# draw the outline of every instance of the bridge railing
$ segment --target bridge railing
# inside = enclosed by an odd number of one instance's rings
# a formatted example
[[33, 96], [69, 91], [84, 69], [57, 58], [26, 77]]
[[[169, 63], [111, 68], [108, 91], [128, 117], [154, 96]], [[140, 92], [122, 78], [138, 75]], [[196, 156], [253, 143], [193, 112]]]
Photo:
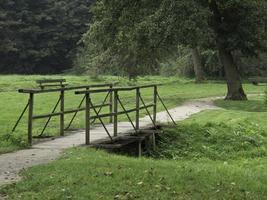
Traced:
[[[102, 84], [86, 85], [80, 86], [68, 87], [64, 84], [60, 83], [60, 88], [51, 88], [47, 89], [44, 87], [58, 86], [56, 85], [41, 85], [40, 88], [42, 89], [19, 89], [18, 92], [21, 93], [28, 94], [29, 96], [28, 102], [23, 111], [19, 117], [12, 130], [13, 133], [27, 110], [28, 110], [28, 144], [32, 146], [33, 132], [33, 121], [37, 119], [41, 119], [48, 118], [40, 134], [42, 136], [50, 122], [53, 117], [60, 116], [60, 124], [59, 122], [60, 135], [63, 136], [65, 130], [69, 129], [78, 113], [87, 109], [83, 105], [85, 100], [85, 96], [76, 108], [70, 109], [65, 109], [65, 98], [66, 100], [65, 93], [67, 91], [74, 91], [80, 89], [84, 89], [86, 92], [93, 88], [105, 88], [112, 89], [115, 84]], [[46, 114], [38, 115], [34, 115], [34, 103], [35, 95], [45, 94], [43, 93], [59, 93], [59, 98], [51, 112]], [[113, 101], [112, 95], [106, 97], [106, 99], [109, 99], [109, 102], [100, 105], [96, 105], [90, 109], [94, 109], [98, 108], [102, 109], [102, 107], [109, 107], [109, 111], [113, 109], [113, 105], [112, 101]], [[68, 124], [65, 129], [65, 114], [73, 114], [72, 118]], [[60, 107], [58, 112], [56, 112], [58, 106]], [[110, 122], [112, 122], [112, 117], [110, 117]], [[47, 81], [43, 82], [46, 83]]]
[[[80, 91], [76, 91], [75, 94], [80, 95], [84, 95], [85, 101], [85, 142], [88, 146], [90, 143], [90, 136], [91, 120], [98, 119], [102, 125], [111, 141], [114, 137], [118, 136], [118, 117], [121, 115], [126, 115], [128, 120], [132, 126], [133, 129], [137, 134], [141, 126], [139, 126], [140, 120], [140, 111], [145, 110], [153, 125], [156, 126], [157, 116], [157, 101], [159, 100], [163, 105], [173, 122], [175, 123], [166, 106], [163, 101], [159, 95], [158, 90], [158, 85], [143, 85], [145, 86], [125, 87], [121, 87], [105, 89], [86, 90]], [[113, 96], [113, 105], [111, 110], [107, 113], [101, 114], [96, 110], [94, 105], [91, 99], [96, 93], [101, 93], [109, 95]], [[125, 91], [135, 91], [135, 101], [134, 108], [127, 109], [121, 100], [120, 94]], [[152, 96], [153, 102], [147, 104], [142, 96], [142, 90], [145, 89], [149, 89], [149, 88], [153, 90], [153, 94]], [[108, 117], [112, 117], [113, 127], [113, 137], [110, 131], [105, 124], [103, 119]], [[131, 118], [129, 114], [135, 112], [135, 122]], [[153, 108], [152, 114], [149, 110], [149, 108]], [[94, 114], [90, 113], [93, 109]], [[105, 99], [102, 104], [105, 105]], [[119, 107], [122, 107], [120, 112]]]

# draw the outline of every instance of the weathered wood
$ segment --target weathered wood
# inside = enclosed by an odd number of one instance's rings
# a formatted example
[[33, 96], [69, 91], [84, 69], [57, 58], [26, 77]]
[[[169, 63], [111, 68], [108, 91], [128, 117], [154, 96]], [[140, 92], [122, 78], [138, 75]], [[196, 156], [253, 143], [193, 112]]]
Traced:
[[31, 118], [33, 119], [39, 119], [52, 117], [59, 116], [63, 113], [60, 112], [57, 112], [53, 113], [40, 115], [36, 115]]
[[61, 110], [60, 119], [60, 136], [64, 136], [64, 112], [65, 108], [64, 104], [64, 100], [65, 96], [64, 98], [65, 94], [64, 91], [61, 91], [60, 96], [60, 112]]
[[168, 109], [164, 103], [162, 99], [158, 93], [157, 92], [157, 96], [159, 100], [165, 109], [167, 113], [171, 119], [174, 125], [176, 125], [176, 123], [170, 113]]
[[85, 115], [85, 119], [86, 123], [85, 121], [86, 127], [85, 126], [86, 131], [85, 136], [86, 145], [89, 145], [90, 143], [90, 95], [88, 94], [86, 94], [85, 105], [86, 103]]
[[65, 87], [69, 84], [43, 84], [38, 86], [43, 90], [44, 88], [51, 87]]
[[136, 123], [135, 127], [136, 125], [136, 130], [139, 130], [140, 127], [139, 126], [140, 112], [140, 99], [139, 98], [140, 94], [140, 90], [138, 87], [136, 90]]
[[[118, 115], [116, 116], [122, 115], [128, 113], [135, 112], [138, 110], [135, 108], [131, 109], [129, 109], [125, 111], [118, 111], [116, 115], [115, 112], [102, 114], [97, 115], [89, 117], [91, 118], [89, 119], [92, 119], [103, 118]], [[143, 106], [138, 109], [141, 110], [148, 108], [153, 107], [154, 104], [150, 104], [150, 105]]]
[[267, 77], [252, 77], [248, 79], [253, 85], [259, 85], [261, 83], [267, 83]]
[[86, 90], [80, 91], [76, 91], [75, 94], [83, 94], [88, 93], [92, 94], [97, 93], [109, 92], [114, 91], [129, 91], [138, 89], [151, 88], [155, 86], [159, 86], [160, 84], [155, 85], [155, 84], [151, 85], [138, 86], [132, 87], [115, 87], [111, 89], [110, 88], [108, 89], [100, 89], [92, 90], [84, 91]]
[[[46, 122], [46, 123], [42, 130], [40, 135], [38, 136], [42, 136], [46, 129], [52, 118], [52, 116], [50, 116]], [[60, 97], [53, 109], [51, 113], [55, 113], [56, 110], [61, 100], [61, 95]]]
[[[17, 91], [20, 93], [33, 93], [37, 94], [42, 93], [59, 92], [63, 90], [66, 91], [82, 89], [90, 88], [101, 87], [107, 87], [111, 85], [114, 85], [112, 84], [95, 84], [93, 85], [76, 86], [72, 87], [66, 87], [50, 89], [20, 89]], [[86, 90], [82, 92], [84, 92], [83, 94], [87, 93], [86, 92], [86, 91]]]
[[12, 131], [13, 133], [16, 129], [18, 125], [25, 113], [29, 106], [29, 101], [23, 110], [17, 121], [12, 129]]
[[[41, 115], [37, 115], [33, 116], [33, 119], [40, 119], [45, 118], [58, 116], [62, 115], [62, 112], [55, 112], [53, 113], [45, 114]], [[84, 107], [83, 108], [67, 110], [64, 110], [64, 114], [69, 114], [81, 111], [83, 111], [87, 108]], [[102, 105], [103, 107], [102, 103], [101, 105], [95, 105], [94, 108], [100, 108]], [[105, 104], [104, 105], [105, 106], [109, 106], [109, 103]], [[92, 109], [93, 109], [93, 107], [89, 108]]]
[[[113, 113], [113, 91], [109, 92], [110, 97], [109, 95], [110, 98], [109, 101], [110, 104], [109, 109], [110, 114], [111, 113]], [[113, 116], [110, 116], [109, 122], [112, 123], [113, 121]], [[114, 88], [113, 87], [113, 85], [110, 85], [110, 89]]]
[[153, 104], [154, 102], [153, 111], [153, 118], [154, 124], [156, 124], [156, 120], [157, 110], [157, 94], [158, 96], [157, 86], [154, 86], [154, 95], [153, 93], [154, 97]]
[[59, 82], [63, 83], [61, 82], [66, 82], [66, 79], [43, 79], [41, 80], [36, 80], [36, 83], [40, 84], [49, 83], [53, 83]]
[[115, 137], [117, 136], [118, 132], [118, 91], [114, 91], [114, 113], [113, 122], [114, 130], [113, 132]]
[[28, 112], [29, 110], [28, 117], [28, 143], [30, 147], [32, 144], [32, 135], [33, 119], [33, 111], [34, 99], [34, 95], [35, 94], [31, 93], [29, 95], [29, 108]]

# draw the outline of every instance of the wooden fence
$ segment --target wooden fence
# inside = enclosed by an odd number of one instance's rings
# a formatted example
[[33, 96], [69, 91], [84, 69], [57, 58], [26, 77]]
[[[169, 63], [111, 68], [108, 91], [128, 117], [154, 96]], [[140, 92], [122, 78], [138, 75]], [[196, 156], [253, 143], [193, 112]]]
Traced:
[[[33, 121], [37, 119], [41, 119], [46, 118], [48, 119], [40, 135], [42, 135], [47, 127], [52, 117], [60, 116], [59, 124], [60, 134], [62, 137], [66, 129], [69, 129], [78, 112], [84, 111], [87, 108], [83, 107], [82, 108], [85, 98], [83, 98], [77, 108], [66, 110], [65, 107], [65, 91], [72, 91], [80, 89], [85, 89], [85, 91], [89, 91], [92, 88], [105, 88], [112, 89], [114, 84], [100, 84], [88, 85], [72, 87], [66, 87], [66, 85], [61, 84], [60, 88], [45, 89], [42, 84], [41, 89], [19, 89], [19, 93], [25, 93], [29, 95], [29, 99], [28, 102], [20, 116], [12, 130], [14, 132], [25, 112], [28, 110], [28, 144], [32, 146], [32, 139]], [[59, 93], [59, 98], [54, 107], [51, 113], [44, 114], [40, 115], [34, 115], [34, 101], [35, 95], [40, 95], [46, 93]], [[113, 102], [112, 104], [113, 99], [110, 94], [109, 102], [105, 104], [95, 105], [94, 108], [100, 108], [108, 106], [110, 110], [113, 110]], [[65, 114], [74, 114], [71, 120], [66, 128], [65, 127]], [[60, 111], [56, 113], [56, 109], [60, 104]], [[112, 122], [112, 117], [110, 117], [110, 122]], [[57, 86], [55, 85], [49, 85], [52, 86]]]
[[[140, 130], [140, 111], [144, 110], [150, 119], [152, 124], [156, 127], [157, 119], [157, 108], [158, 100], [160, 101], [173, 122], [175, 124], [173, 119], [158, 92], [158, 85], [148, 85], [132, 87], [114, 87], [114, 84], [100, 84], [71, 87], [67, 87], [67, 85], [63, 84], [64, 80], [52, 80], [50, 85], [44, 85], [47, 81], [39, 81], [40, 87], [42, 89], [20, 89], [18, 93], [25, 93], [29, 95], [29, 99], [27, 104], [15, 125], [12, 131], [14, 131], [25, 113], [28, 109], [28, 143], [31, 147], [33, 139], [33, 121], [39, 119], [48, 118], [40, 135], [42, 135], [46, 129], [52, 117], [60, 116], [59, 125], [60, 135], [64, 137], [64, 131], [70, 127], [78, 112], [85, 111], [85, 142], [88, 146], [90, 143], [90, 129], [95, 120], [99, 120], [111, 140], [118, 135], [118, 117], [121, 115], [126, 115], [128, 120], [136, 133]], [[45, 94], [43, 93], [59, 93], [59, 98], [54, 107], [51, 113], [39, 115], [34, 115], [34, 101], [35, 95]], [[84, 95], [77, 108], [65, 110], [65, 91], [75, 91], [75, 95]], [[134, 92], [135, 94], [135, 103], [133, 108], [127, 110], [120, 97], [120, 94], [125, 91]], [[142, 96], [142, 89], [152, 89], [153, 95], [150, 97], [153, 99], [152, 103], [146, 103]], [[96, 94], [103, 94], [104, 99], [102, 103], [95, 106], [91, 100], [91, 98]], [[110, 133], [103, 120], [103, 118], [109, 118], [109, 123], [113, 123], [113, 137]], [[65, 129], [65, 114], [73, 114], [71, 119]], [[53, 83], [58, 81], [60, 84], [60, 88], [45, 89], [48, 87], [59, 86]], [[102, 114], [101, 111], [105, 107], [109, 107], [109, 112]], [[132, 120], [129, 114], [135, 112], [135, 120]], [[55, 112], [58, 106], [60, 106], [59, 112]], [[148, 110], [152, 108], [152, 113]], [[120, 106], [122, 110], [118, 110]], [[94, 114], [92, 115], [92, 110]]]
[[[145, 110], [151, 121], [154, 126], [156, 126], [157, 116], [157, 101], [159, 100], [162, 104], [170, 117], [174, 123], [175, 123], [167, 108], [162, 99], [159, 95], [158, 90], [158, 85], [144, 85], [146, 86], [127, 87], [123, 87], [104, 89], [88, 90], [80, 91], [76, 91], [75, 94], [80, 95], [84, 95], [85, 99], [85, 125], [86, 123], [85, 132], [85, 140], [87, 145], [91, 144], [90, 143], [90, 136], [91, 120], [99, 119], [100, 123], [101, 123], [110, 139], [113, 140], [114, 135], [114, 137], [118, 136], [118, 115], [126, 115], [132, 127], [137, 134], [140, 129], [139, 125], [140, 121], [140, 111]], [[112, 101], [113, 105], [113, 109], [108, 113], [100, 114], [96, 110], [90, 98], [97, 93], [107, 94], [112, 94], [114, 100]], [[126, 91], [135, 91], [135, 97], [136, 101], [134, 107], [130, 109], [126, 109], [120, 97], [120, 93]], [[153, 102], [148, 104], [144, 100], [141, 93], [141, 89], [149, 88], [153, 89]], [[102, 119], [107, 117], [112, 117], [113, 119], [113, 136], [110, 133], [104, 122]], [[129, 114], [129, 113], [135, 112], [135, 124], [129, 115]], [[151, 114], [148, 108], [153, 108], [153, 113]], [[91, 110], [94, 110], [94, 115], [91, 115]], [[119, 105], [122, 109], [122, 111], [119, 111]]]

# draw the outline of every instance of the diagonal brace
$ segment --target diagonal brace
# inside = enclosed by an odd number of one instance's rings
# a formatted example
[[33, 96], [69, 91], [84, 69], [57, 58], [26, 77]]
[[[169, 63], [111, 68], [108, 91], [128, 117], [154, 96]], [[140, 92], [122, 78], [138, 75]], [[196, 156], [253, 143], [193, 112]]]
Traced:
[[141, 101], [144, 106], [146, 111], [154, 126], [155, 128], [156, 126], [156, 125], [147, 107], [147, 106], [144, 101], [141, 95], [141, 93], [139, 93], [139, 97]]
[[[110, 134], [103, 121], [101, 117], [98, 117], [98, 118], [100, 121], [106, 132], [111, 140], [112, 142], [113, 140]], [[96, 115], [96, 116], [100, 116], [99, 115], [91, 100], [90, 99], [90, 104], [92, 107]]]
[[[43, 134], [48, 125], [49, 124], [52, 117], [53, 116], [50, 116], [47, 121], [41, 133], [38, 137], [41, 137]], [[60, 96], [55, 106], [52, 111], [52, 114], [55, 113], [56, 110], [61, 100], [61, 98]]]
[[128, 113], [127, 112], [127, 111], [124, 106], [119, 97], [119, 94], [117, 97], [118, 101], [125, 113], [127, 117], [135, 131], [137, 134], [137, 130], [134, 124], [133, 123], [133, 122], [130, 117]]

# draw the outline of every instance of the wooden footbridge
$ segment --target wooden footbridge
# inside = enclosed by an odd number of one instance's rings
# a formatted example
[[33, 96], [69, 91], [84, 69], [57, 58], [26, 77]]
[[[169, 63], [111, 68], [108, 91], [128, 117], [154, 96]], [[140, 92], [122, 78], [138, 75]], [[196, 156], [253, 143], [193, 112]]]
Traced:
[[[173, 123], [175, 123], [173, 119], [159, 94], [158, 89], [159, 85], [147, 85], [131, 87], [115, 87], [114, 84], [100, 84], [80, 86], [71, 87], [66, 84], [64, 79], [59, 80], [43, 80], [37, 81], [40, 88], [36, 89], [20, 89], [19, 93], [29, 94], [29, 98], [28, 102], [15, 125], [12, 131], [14, 131], [25, 113], [28, 111], [28, 144], [31, 146], [33, 142], [33, 124], [34, 120], [46, 118], [47, 120], [40, 135], [44, 133], [51, 120], [52, 117], [59, 117], [59, 130], [60, 136], [64, 136], [66, 130], [70, 128], [75, 118], [79, 112], [84, 112], [85, 126], [85, 145], [92, 145], [90, 133], [95, 121], [98, 120], [103, 128], [109, 141], [93, 144], [103, 147], [119, 147], [127, 143], [138, 142], [140, 149], [143, 141], [152, 140], [152, 143], [155, 144], [155, 135], [157, 132], [157, 106], [159, 101], [162, 104]], [[34, 109], [35, 107], [34, 101], [35, 95], [40, 95], [46, 93], [58, 93], [59, 97], [51, 113], [39, 115], [35, 115]], [[64, 93], [69, 92], [73, 92], [73, 95], [77, 95], [81, 96], [81, 100], [78, 106], [72, 109], [65, 109], [65, 102], [66, 97]], [[119, 126], [118, 119], [120, 115], [125, 115], [128, 121], [127, 131], [130, 127], [131, 131], [122, 135], [118, 132]], [[121, 99], [125, 92], [134, 93], [135, 103], [130, 105], [133, 107], [127, 110], [128, 105], [124, 103]], [[153, 128], [149, 130], [145, 127], [140, 126], [140, 111], [145, 111]], [[152, 103], [146, 103], [141, 93], [145, 90], [151, 90], [151, 95]], [[93, 103], [92, 98], [98, 94], [103, 97], [102, 102], [98, 104]], [[72, 114], [72, 119], [67, 123], [64, 116], [68, 114]], [[105, 107], [107, 111], [106, 113], [101, 112]], [[134, 112], [134, 117], [129, 115]], [[55, 110], [59, 107], [59, 111]], [[108, 117], [108, 121], [104, 119]]]

